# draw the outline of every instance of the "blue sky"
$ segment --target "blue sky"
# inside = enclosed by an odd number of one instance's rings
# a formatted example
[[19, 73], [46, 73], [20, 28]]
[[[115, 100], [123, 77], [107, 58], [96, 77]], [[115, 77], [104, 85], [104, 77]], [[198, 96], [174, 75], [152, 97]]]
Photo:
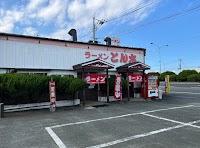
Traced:
[[[99, 20], [106, 20], [104, 24], [99, 26], [96, 32], [96, 36], [99, 42], [103, 44], [104, 43], [103, 38], [106, 36], [119, 38], [122, 46], [142, 47], [147, 49], [146, 64], [151, 65], [151, 71], [160, 71], [160, 57], [161, 59], [161, 71], [173, 71], [177, 73], [179, 72], [180, 62], [182, 69], [191, 69], [200, 68], [200, 62], [199, 58], [200, 54], [200, 28], [200, 0], [122, 0], [56, 0], [0, 0], [0, 32], [12, 33], [54, 38], [70, 40], [70, 37], [67, 32], [72, 28], [77, 29], [78, 37], [78, 41], [86, 42], [92, 39], [92, 20], [94, 13], [97, 20], [95, 22], [98, 27]], [[159, 49], [157, 46], [150, 44], [152, 42], [161, 47], [159, 56]]]

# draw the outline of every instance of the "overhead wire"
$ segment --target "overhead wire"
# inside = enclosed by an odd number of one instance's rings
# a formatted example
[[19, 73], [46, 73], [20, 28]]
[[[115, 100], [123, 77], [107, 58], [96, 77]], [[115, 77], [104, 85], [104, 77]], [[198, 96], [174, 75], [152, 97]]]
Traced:
[[108, 22], [116, 19], [118, 19], [125, 16], [137, 11], [144, 8], [157, 2], [159, 1], [157, 0], [155, 0], [148, 3], [143, 4], [145, 3], [143, 3], [136, 8], [135, 7], [135, 6], [125, 11], [118, 15], [114, 16], [110, 18], [105, 19], [107, 23]]
[[[139, 10], [144, 8], [157, 2], [159, 1], [157, 0], [153, 0], [155, 1], [152, 1], [148, 3], [144, 3], [140, 4], [138, 8], [135, 8], [135, 6], [131, 8], [116, 15], [106, 19], [104, 19], [104, 22], [108, 22], [112, 21], [116, 19], [118, 19], [125, 16], [137, 11], [139, 11]], [[84, 37], [88, 36], [88, 34], [92, 33], [93, 30], [92, 29], [89, 31], [84, 35], [79, 38], [79, 39], [86, 38]], [[98, 25], [100, 26], [96, 27], [97, 30], [101, 25]]]
[[[155, 20], [152, 21], [147, 23], [136, 26], [133, 30], [132, 27], [128, 29], [122, 31], [116, 34], [111, 34], [117, 36], [121, 36], [129, 33], [137, 31], [138, 29], [142, 29], [143, 28], [151, 25], [156, 23], [163, 22], [168, 20], [173, 19], [177, 17], [180, 17], [182, 14], [182, 16], [192, 12], [195, 11], [199, 11], [200, 5], [196, 6], [186, 10], [184, 10], [181, 12], [176, 13], [162, 18]], [[121, 33], [122, 32], [124, 33]]]

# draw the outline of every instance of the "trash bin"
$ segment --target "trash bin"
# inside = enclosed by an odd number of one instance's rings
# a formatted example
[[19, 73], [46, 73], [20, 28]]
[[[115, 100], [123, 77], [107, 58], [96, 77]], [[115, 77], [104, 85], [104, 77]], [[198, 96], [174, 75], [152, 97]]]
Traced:
[[159, 99], [162, 99], [162, 94], [163, 96], [162, 91], [163, 90], [159, 90], [158, 94], [159, 93], [158, 95]]

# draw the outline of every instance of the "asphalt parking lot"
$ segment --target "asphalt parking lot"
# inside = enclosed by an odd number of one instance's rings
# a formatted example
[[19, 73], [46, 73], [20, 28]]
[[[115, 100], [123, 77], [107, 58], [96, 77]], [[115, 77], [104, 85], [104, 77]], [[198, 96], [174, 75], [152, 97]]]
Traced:
[[142, 101], [119, 102], [111, 103], [108, 106], [95, 108], [93, 107], [86, 108], [81, 106], [60, 108], [54, 113], [50, 113], [48, 109], [17, 112], [5, 113], [5, 118], [0, 119], [0, 148], [63, 148], [67, 147], [72, 148], [87, 147], [91, 148], [110, 147], [120, 148], [124, 147], [134, 148], [132, 147], [149, 148], [180, 148], [190, 147], [195, 148], [200, 148], [200, 143], [199, 139], [200, 135], [200, 91], [198, 89], [188, 88], [186, 93], [185, 88], [182, 89], [175, 86], [170, 94], [164, 96], [162, 100]]

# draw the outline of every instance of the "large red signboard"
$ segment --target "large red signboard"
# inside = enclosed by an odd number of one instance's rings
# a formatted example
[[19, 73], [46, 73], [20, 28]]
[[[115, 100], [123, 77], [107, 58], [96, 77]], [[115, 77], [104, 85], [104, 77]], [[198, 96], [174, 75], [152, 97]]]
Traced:
[[85, 77], [86, 83], [89, 84], [105, 84], [105, 80], [106, 76], [105, 74], [86, 74]]
[[114, 94], [114, 98], [119, 100], [122, 99], [122, 84], [121, 75], [119, 74], [117, 75], [116, 76], [115, 85]]
[[129, 74], [129, 82], [142, 82], [142, 74]]

